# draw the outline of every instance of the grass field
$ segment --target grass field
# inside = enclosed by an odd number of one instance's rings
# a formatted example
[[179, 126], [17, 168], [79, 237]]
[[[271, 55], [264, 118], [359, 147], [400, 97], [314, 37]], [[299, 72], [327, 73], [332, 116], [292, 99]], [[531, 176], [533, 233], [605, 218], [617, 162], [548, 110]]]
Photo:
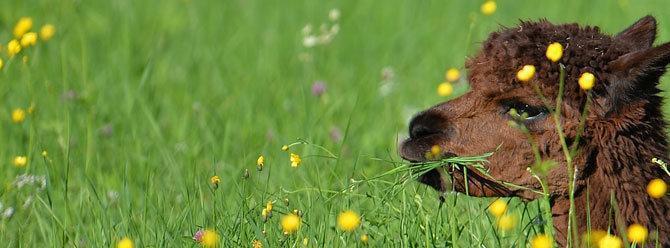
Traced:
[[[617, 33], [645, 14], [654, 14], [660, 23], [659, 40], [670, 41], [670, 2], [662, 0], [525, 1], [499, 0], [497, 11], [488, 17], [480, 12], [481, 1], [361, 1], [151, 0], [75, 1], [26, 0], [0, 3], [0, 56], [4, 64], [0, 72], [0, 214], [0, 247], [113, 247], [126, 236], [138, 247], [195, 247], [194, 234], [202, 228], [218, 233], [221, 247], [250, 247], [255, 239], [265, 247], [354, 247], [358, 246], [403, 247], [526, 247], [543, 226], [534, 220], [539, 204], [507, 199], [518, 220], [513, 229], [502, 232], [486, 209], [493, 199], [479, 199], [450, 193], [441, 207], [437, 192], [407, 178], [406, 172], [375, 178], [399, 165], [397, 142], [405, 137], [409, 116], [438, 102], [454, 97], [468, 89], [465, 83], [457, 84], [453, 95], [444, 99], [435, 92], [447, 68], [461, 68], [467, 56], [475, 54], [481, 41], [501, 26], [513, 26], [520, 20], [546, 18], [553, 22], [575, 22], [600, 26], [605, 32]], [[50, 22], [57, 31], [49, 41], [40, 41], [9, 59], [8, 41], [13, 38], [12, 30], [20, 17], [32, 17], [33, 31]], [[362, 225], [350, 233], [337, 229], [337, 214], [350, 209], [362, 216]], [[299, 231], [285, 236], [280, 225], [281, 216], [299, 209], [302, 223]], [[320, 41], [304, 40], [304, 27], [311, 23], [313, 33], [319, 34], [322, 22], [328, 34]], [[261, 214], [268, 201], [274, 201], [272, 214], [265, 223]], [[19, 107], [27, 112], [24, 121], [13, 121], [12, 112]], [[316, 97], [311, 86], [319, 80], [326, 87], [322, 95]], [[300, 155], [300, 167], [292, 168], [288, 152]], [[15, 166], [15, 156], [27, 156], [26, 166]], [[256, 162], [261, 154], [265, 159], [264, 169], [258, 172]], [[341, 15], [334, 21], [328, 17], [331, 9], [338, 9]], [[301, 140], [310, 144], [293, 144], [287, 153], [281, 147]], [[211, 176], [221, 177], [217, 188], [210, 183]]]

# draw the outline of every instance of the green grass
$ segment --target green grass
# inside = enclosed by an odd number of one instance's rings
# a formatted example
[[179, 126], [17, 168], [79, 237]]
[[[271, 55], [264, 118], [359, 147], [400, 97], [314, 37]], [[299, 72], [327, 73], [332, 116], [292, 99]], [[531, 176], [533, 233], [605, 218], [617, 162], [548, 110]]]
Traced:
[[[462, 68], [465, 59], [476, 52], [481, 41], [500, 25], [513, 26], [520, 20], [546, 18], [554, 22], [575, 22], [600, 26], [605, 32], [617, 33], [645, 14], [655, 14], [660, 24], [658, 41], [670, 41], [670, 16], [666, 12], [670, 3], [662, 0], [526, 1], [499, 0], [497, 13], [487, 17], [478, 12], [481, 1], [280, 1], [154, 0], [74, 1], [5, 1], [0, 8], [0, 39], [4, 66], [0, 72], [0, 171], [0, 203], [17, 210], [10, 219], [0, 217], [0, 245], [11, 247], [113, 247], [121, 237], [130, 237], [138, 247], [197, 247], [190, 237], [200, 228], [212, 228], [222, 236], [222, 247], [249, 247], [256, 238], [268, 247], [301, 246], [306, 237], [310, 247], [360, 247], [359, 235], [369, 234], [371, 246], [398, 246], [525, 247], [531, 237], [542, 231], [541, 224], [530, 220], [537, 216], [538, 202], [524, 204], [515, 199], [507, 199], [521, 219], [514, 230], [501, 232], [485, 209], [491, 201], [450, 193], [441, 205], [436, 192], [398, 174], [356, 184], [397, 167], [397, 142], [405, 135], [409, 116], [442, 100], [434, 91], [448, 67]], [[48, 22], [56, 26], [57, 34], [50, 42], [41, 42], [9, 60], [5, 51], [14, 25], [21, 16], [33, 17], [35, 29]], [[317, 31], [320, 23], [328, 23], [328, 10], [341, 9], [340, 30], [329, 45], [304, 48], [300, 29], [310, 22]], [[363, 226], [350, 234], [335, 229], [336, 214], [351, 208], [363, 216]], [[284, 237], [278, 224], [281, 215], [296, 209], [303, 212], [303, 225], [298, 233]], [[300, 139], [332, 151], [336, 158], [329, 158], [323, 149], [299, 144], [290, 149], [304, 158], [300, 168], [291, 168], [288, 155], [279, 148]], [[23, 173], [47, 177], [47, 188], [41, 191], [33, 187], [17, 188], [12, 182]], [[380, 94], [381, 70], [391, 67], [395, 75], [392, 90], [386, 95]], [[27, 108], [33, 103], [37, 110], [21, 124], [13, 124], [9, 113], [16, 108]], [[317, 99], [309, 92], [312, 82], [323, 79], [328, 87], [325, 95]], [[273, 216], [264, 223], [260, 212], [268, 200], [276, 201]], [[17, 155], [28, 155], [28, 167], [16, 169], [10, 161]], [[267, 165], [262, 172], [256, 171], [255, 159], [263, 153]], [[222, 177], [219, 189], [213, 189], [208, 181], [213, 174]], [[343, 140], [330, 139], [331, 128], [341, 129]], [[307, 53], [313, 59], [307, 63], [300, 59]], [[458, 86], [457, 95], [467, 90], [465, 85]], [[49, 153], [46, 159], [40, 155], [44, 149]], [[20, 62], [24, 54], [29, 63]], [[250, 178], [242, 179], [247, 169]]]

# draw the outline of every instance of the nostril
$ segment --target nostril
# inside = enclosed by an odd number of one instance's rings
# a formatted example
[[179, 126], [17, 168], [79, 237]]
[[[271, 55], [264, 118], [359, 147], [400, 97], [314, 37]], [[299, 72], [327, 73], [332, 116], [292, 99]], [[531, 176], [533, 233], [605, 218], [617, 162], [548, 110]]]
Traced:
[[416, 138], [428, 136], [434, 134], [439, 133], [441, 130], [427, 126], [422, 124], [418, 124], [414, 123], [414, 124], [410, 126], [410, 138]]
[[429, 110], [420, 113], [415, 116], [410, 122], [409, 126], [409, 130], [410, 138], [419, 138], [441, 133], [446, 133], [448, 128], [447, 121], [445, 117], [441, 114], [437, 112]]

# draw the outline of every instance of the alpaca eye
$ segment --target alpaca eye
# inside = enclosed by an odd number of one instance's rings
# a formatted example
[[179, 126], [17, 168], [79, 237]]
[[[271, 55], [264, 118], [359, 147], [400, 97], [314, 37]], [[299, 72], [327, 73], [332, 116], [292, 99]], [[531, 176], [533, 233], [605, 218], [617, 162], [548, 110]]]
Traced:
[[507, 109], [507, 113], [513, 118], [522, 120], [527, 121], [531, 121], [543, 117], [549, 111], [545, 107], [541, 106], [536, 106], [530, 105], [522, 102], [518, 102], [509, 102], [505, 104]]

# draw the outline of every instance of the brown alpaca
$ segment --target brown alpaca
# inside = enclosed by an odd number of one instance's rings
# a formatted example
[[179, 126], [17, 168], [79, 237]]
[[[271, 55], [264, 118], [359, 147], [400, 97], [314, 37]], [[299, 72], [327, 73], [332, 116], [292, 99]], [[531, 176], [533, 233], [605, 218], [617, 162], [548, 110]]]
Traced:
[[[572, 162], [577, 167], [575, 198], [578, 234], [586, 233], [588, 213], [592, 229], [611, 230], [615, 233], [633, 223], [644, 224], [652, 233], [658, 230], [661, 247], [670, 247], [670, 196], [655, 200], [646, 194], [646, 184], [656, 177], [670, 183], [670, 178], [658, 165], [651, 163], [652, 157], [668, 162], [666, 126], [661, 109], [662, 101], [657, 86], [670, 60], [670, 42], [653, 47], [656, 36], [656, 20], [648, 15], [614, 37], [601, 33], [598, 27], [581, 27], [576, 24], [554, 25], [545, 20], [537, 22], [522, 22], [519, 26], [492, 33], [482, 45], [481, 51], [466, 62], [471, 90], [457, 99], [437, 105], [417, 114], [409, 125], [410, 138], [403, 142], [400, 151], [402, 157], [413, 162], [425, 161], [424, 155], [434, 145], [442, 146], [443, 156], [475, 156], [498, 149], [489, 159], [490, 175], [499, 180], [541, 191], [541, 185], [527, 170], [535, 161], [530, 141], [519, 130], [508, 125], [511, 118], [508, 111], [512, 108], [529, 115], [524, 121], [543, 159], [556, 161], [557, 165], [548, 172], [548, 182], [557, 242], [564, 246], [566, 242], [569, 201], [566, 163], [553, 119], [531, 85], [537, 85], [545, 97], [555, 105], [559, 82], [559, 63], [565, 65], [565, 87], [561, 115], [561, 121], [569, 147], [574, 142], [581, 112], [586, 101], [587, 93], [576, 83], [583, 72], [593, 73], [597, 79], [596, 85], [590, 92], [589, 112], [577, 154]], [[525, 200], [537, 199], [541, 196], [529, 191], [510, 188], [470, 170], [468, 182], [470, 195], [482, 197], [519, 197]], [[446, 191], [440, 171], [434, 170], [422, 176], [421, 181], [440, 191]], [[556, 64], [545, 57], [546, 46], [553, 42], [560, 42], [565, 48], [563, 57]], [[515, 78], [516, 72], [525, 65], [534, 65], [538, 72], [530, 82], [522, 83]], [[455, 191], [464, 191], [463, 171], [452, 171]], [[612, 212], [611, 197], [617, 201], [620, 213], [617, 218]]]

